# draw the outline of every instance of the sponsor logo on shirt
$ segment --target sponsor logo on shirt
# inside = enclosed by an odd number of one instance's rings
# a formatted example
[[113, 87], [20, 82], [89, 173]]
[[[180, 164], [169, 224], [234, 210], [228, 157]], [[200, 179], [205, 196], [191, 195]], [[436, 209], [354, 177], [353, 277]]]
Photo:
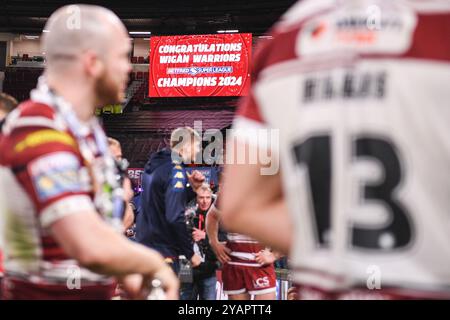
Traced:
[[52, 198], [68, 193], [83, 192], [84, 189], [79, 178], [78, 172], [80, 169], [80, 163], [76, 156], [68, 152], [56, 152], [41, 157], [35, 160], [28, 165], [28, 169], [36, 194], [40, 201], [45, 201]]
[[361, 53], [374, 53], [397, 54], [405, 52], [410, 46], [412, 42], [413, 34], [417, 22], [417, 18], [414, 13], [405, 11], [401, 12], [394, 11], [382, 10], [376, 6], [372, 6], [350, 12], [346, 10], [342, 12], [338, 11], [318, 17], [307, 22], [300, 32], [298, 38], [296, 51], [300, 56], [317, 55], [315, 54], [352, 50]]

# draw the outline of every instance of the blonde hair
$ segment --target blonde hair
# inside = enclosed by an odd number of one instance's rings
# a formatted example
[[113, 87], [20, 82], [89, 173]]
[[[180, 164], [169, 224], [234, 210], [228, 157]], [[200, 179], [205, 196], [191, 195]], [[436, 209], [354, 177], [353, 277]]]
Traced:
[[174, 150], [179, 150], [187, 141], [192, 142], [196, 140], [200, 140], [200, 136], [198, 132], [193, 129], [193, 128], [187, 126], [185, 127], [181, 127], [176, 129], [172, 131], [170, 139], [170, 148]]

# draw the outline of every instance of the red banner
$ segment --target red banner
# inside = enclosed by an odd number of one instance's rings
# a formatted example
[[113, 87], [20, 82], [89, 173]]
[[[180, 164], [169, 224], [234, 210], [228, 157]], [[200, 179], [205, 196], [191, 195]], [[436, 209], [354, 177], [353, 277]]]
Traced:
[[177, 36], [151, 37], [150, 48], [149, 93], [150, 97], [185, 97], [208, 96], [240, 96], [247, 95], [250, 85], [250, 66], [252, 39], [252, 34], [213, 34], [211, 35], [195, 35]]

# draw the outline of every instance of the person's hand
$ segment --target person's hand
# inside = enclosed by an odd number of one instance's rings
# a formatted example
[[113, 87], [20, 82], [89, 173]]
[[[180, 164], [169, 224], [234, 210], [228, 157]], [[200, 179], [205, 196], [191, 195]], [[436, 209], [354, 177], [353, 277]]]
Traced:
[[121, 282], [121, 287], [125, 292], [130, 299], [141, 300], [145, 300], [151, 292], [151, 281], [156, 278], [161, 281], [163, 290], [165, 291], [165, 296], [167, 300], [177, 300], [178, 296], [179, 284], [178, 279], [174, 273], [171, 268], [166, 265], [157, 272], [152, 276], [145, 276], [138, 274], [127, 275], [123, 278]]
[[264, 265], [268, 265], [274, 263], [276, 259], [275, 258], [274, 254], [270, 251], [266, 249], [265, 250], [261, 250], [261, 251], [255, 254], [255, 259], [259, 264]]
[[153, 279], [157, 279], [161, 281], [162, 285], [162, 289], [163, 288], [165, 292], [165, 296], [166, 300], [178, 300], [179, 296], [179, 281], [177, 277], [173, 271], [169, 266], [165, 265], [162, 269], [155, 273]]
[[231, 252], [231, 250], [224, 245], [226, 244], [219, 242], [213, 242], [212, 241], [211, 246], [219, 261], [223, 264], [225, 264], [231, 260], [230, 254]]
[[298, 295], [298, 288], [294, 286], [288, 289], [287, 296], [287, 300], [298, 300], [299, 296]]
[[194, 228], [192, 234], [193, 239], [196, 243], [197, 242], [201, 240], [205, 239], [206, 235], [206, 232], [196, 228]]
[[190, 175], [189, 172], [186, 172], [188, 179], [189, 182], [193, 189], [196, 190], [202, 185], [205, 180], [205, 176], [200, 172], [198, 170], [194, 170]]
[[[144, 297], [140, 297], [143, 284], [143, 276], [139, 274], [132, 274], [126, 276], [121, 279], [120, 284], [120, 288], [125, 292], [126, 296], [125, 298], [134, 299], [144, 299]], [[124, 298], [122, 295], [121, 293], [121, 297]]]
[[194, 254], [191, 259], [191, 264], [193, 268], [197, 267], [202, 263], [202, 259], [198, 254]]

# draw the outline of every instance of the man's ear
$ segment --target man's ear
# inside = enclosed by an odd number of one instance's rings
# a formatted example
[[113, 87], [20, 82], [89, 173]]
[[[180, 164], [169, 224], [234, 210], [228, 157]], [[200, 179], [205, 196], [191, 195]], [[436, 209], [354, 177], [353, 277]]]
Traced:
[[98, 57], [97, 53], [96, 53], [92, 51], [87, 51], [83, 56], [83, 63], [85, 71], [88, 75], [94, 78], [96, 78], [100, 76], [103, 72], [105, 67], [103, 61]]
[[178, 154], [182, 157], [186, 154], [186, 144], [182, 144], [179, 148], [178, 150]]

